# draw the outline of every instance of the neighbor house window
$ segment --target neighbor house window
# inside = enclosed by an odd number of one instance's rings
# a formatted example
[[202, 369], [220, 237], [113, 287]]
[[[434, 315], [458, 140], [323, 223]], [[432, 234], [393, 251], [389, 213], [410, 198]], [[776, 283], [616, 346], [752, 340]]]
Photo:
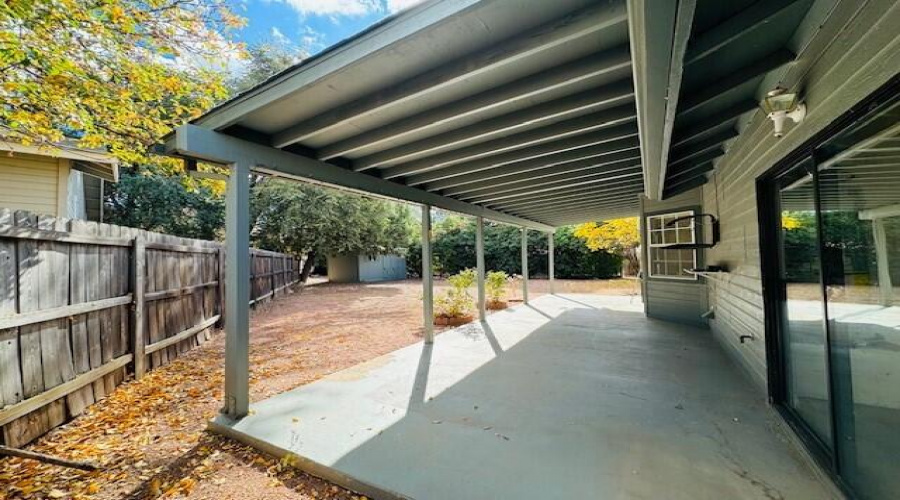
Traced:
[[654, 277], [677, 279], [696, 279], [695, 275], [688, 271], [697, 267], [697, 249], [677, 248], [677, 245], [692, 244], [696, 243], [695, 224], [695, 219], [686, 217], [694, 216], [694, 211], [682, 211], [671, 213], [648, 216], [646, 221], [649, 240], [648, 248], [649, 252], [649, 276]]

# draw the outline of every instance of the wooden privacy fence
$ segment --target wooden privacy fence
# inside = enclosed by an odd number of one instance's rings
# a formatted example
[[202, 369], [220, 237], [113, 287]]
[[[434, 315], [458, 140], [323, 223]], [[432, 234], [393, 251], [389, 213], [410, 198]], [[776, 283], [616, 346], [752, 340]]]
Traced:
[[[139, 379], [149, 369], [161, 367], [209, 338], [210, 328], [221, 321], [224, 301], [224, 249], [219, 243], [181, 238], [124, 227], [36, 215], [26, 212], [0, 209], [0, 428], [0, 443], [19, 447], [83, 412], [87, 406], [107, 395], [131, 373]], [[299, 280], [300, 266], [298, 260], [283, 254], [251, 249], [251, 305], [277, 294]]]

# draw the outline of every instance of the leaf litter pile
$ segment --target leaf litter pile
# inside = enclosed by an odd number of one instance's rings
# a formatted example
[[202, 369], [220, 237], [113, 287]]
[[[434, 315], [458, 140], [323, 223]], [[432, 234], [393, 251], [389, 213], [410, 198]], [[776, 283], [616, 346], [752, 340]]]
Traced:
[[[0, 458], [0, 499], [134, 499], [167, 498], [215, 499], [359, 499], [363, 497], [302, 472], [280, 461], [235, 442], [204, 431], [222, 403], [224, 335], [217, 331], [210, 341], [163, 367], [151, 371], [140, 381], [130, 380], [76, 419], [38, 439], [26, 449], [74, 460], [93, 461], [102, 467], [99, 471], [85, 472], [17, 458]], [[421, 338], [420, 283], [409, 281], [366, 285], [316, 285], [303, 292], [283, 296], [255, 311], [251, 323], [251, 399], [260, 400], [416, 342]]]

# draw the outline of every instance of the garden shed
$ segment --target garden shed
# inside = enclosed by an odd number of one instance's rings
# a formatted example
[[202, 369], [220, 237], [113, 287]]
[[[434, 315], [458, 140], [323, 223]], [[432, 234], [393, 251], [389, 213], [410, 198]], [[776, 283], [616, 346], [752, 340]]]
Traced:
[[394, 254], [385, 255], [342, 255], [328, 256], [326, 265], [329, 282], [342, 283], [371, 282], [398, 280], [406, 279], [407, 275], [406, 261], [405, 257]]
[[[900, 312], [890, 274], [900, 195], [900, 5], [896, 1], [808, 0], [780, 1], [644, 0], [435, 0], [423, 2], [285, 71], [174, 131], [165, 146], [169, 155], [227, 165], [229, 169], [225, 407], [212, 429], [283, 457], [297, 466], [377, 498], [891, 498], [900, 487], [897, 395]], [[251, 406], [249, 395], [247, 286], [248, 177], [252, 172], [323, 183], [422, 205], [423, 342]], [[563, 224], [639, 215], [644, 239], [643, 304], [553, 294], [529, 300], [527, 272], [523, 279], [524, 304], [434, 339], [432, 328], [431, 206], [477, 218], [478, 304], [484, 304], [483, 219], [520, 226], [525, 248], [529, 231], [549, 233]]]

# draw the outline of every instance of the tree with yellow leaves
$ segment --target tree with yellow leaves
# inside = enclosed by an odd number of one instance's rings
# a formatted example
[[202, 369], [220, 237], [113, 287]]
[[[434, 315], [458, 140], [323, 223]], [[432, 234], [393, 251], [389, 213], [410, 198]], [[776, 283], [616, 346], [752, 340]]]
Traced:
[[4, 0], [0, 7], [0, 138], [30, 144], [52, 146], [66, 139], [80, 147], [106, 149], [125, 163], [146, 162], [147, 148], [176, 126], [200, 114], [227, 95], [221, 61], [241, 53], [242, 47], [223, 36], [243, 22], [228, 9], [226, 0]]
[[623, 274], [630, 275], [636, 275], [640, 268], [638, 252], [640, 241], [637, 217], [614, 219], [602, 222], [592, 222], [581, 224], [575, 228], [574, 235], [584, 240], [587, 247], [593, 251], [604, 250], [622, 257], [626, 264], [623, 270]]

